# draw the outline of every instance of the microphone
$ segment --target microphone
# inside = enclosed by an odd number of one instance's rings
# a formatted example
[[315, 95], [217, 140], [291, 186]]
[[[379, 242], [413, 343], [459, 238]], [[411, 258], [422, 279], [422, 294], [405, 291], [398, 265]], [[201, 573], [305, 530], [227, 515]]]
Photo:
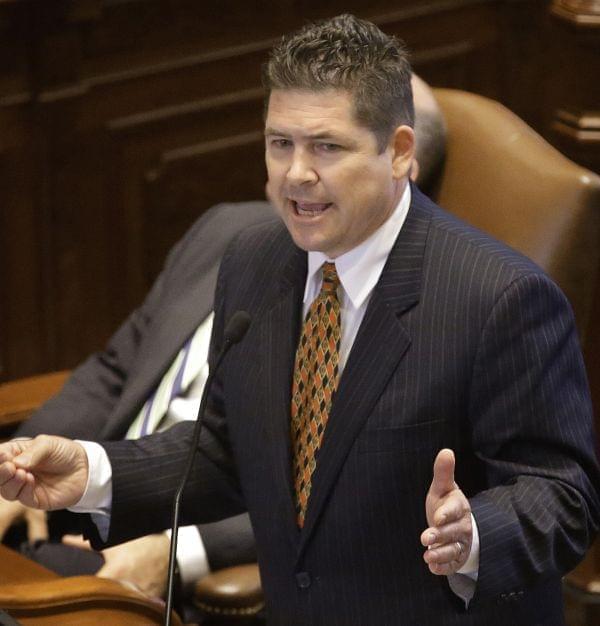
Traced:
[[174, 498], [169, 562], [164, 626], [170, 626], [173, 600], [173, 592], [179, 521], [180, 503], [184, 489], [192, 469], [195, 453], [198, 446], [200, 433], [208, 395], [214, 376], [219, 367], [222, 360], [231, 347], [242, 339], [246, 333], [251, 323], [251, 317], [246, 311], [238, 310], [231, 317], [225, 328], [223, 345], [210, 371], [205, 384], [194, 429], [191, 447], [188, 454], [187, 462]]

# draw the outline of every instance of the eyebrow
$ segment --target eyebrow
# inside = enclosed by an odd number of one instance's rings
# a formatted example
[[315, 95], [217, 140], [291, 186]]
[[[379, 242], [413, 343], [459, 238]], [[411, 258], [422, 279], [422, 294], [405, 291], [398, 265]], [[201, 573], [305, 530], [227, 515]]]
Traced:
[[265, 136], [269, 135], [288, 136], [290, 136], [289, 135], [277, 129], [269, 127], [266, 127], [264, 131]]
[[[308, 140], [328, 140], [334, 142], [338, 142], [349, 143], [353, 142], [353, 138], [343, 135], [337, 135], [330, 132], [321, 132], [307, 135]], [[264, 131], [264, 136], [273, 136], [290, 137], [290, 134], [272, 127], [267, 127]]]

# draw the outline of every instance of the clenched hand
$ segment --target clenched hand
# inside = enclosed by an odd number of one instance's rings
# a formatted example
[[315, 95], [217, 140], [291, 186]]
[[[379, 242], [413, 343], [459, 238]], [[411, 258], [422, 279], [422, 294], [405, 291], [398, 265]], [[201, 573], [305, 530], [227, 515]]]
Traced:
[[33, 439], [10, 441], [0, 445], [0, 495], [9, 501], [16, 500], [29, 507], [46, 510], [62, 509], [73, 505], [81, 499], [87, 485], [88, 471], [87, 456], [82, 446], [76, 442], [61, 437], [41, 435]]

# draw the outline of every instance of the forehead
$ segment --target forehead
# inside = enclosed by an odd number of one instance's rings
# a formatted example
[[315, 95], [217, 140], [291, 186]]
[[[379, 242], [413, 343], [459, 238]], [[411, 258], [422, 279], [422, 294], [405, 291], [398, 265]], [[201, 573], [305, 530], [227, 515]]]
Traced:
[[294, 89], [276, 89], [271, 92], [269, 99], [265, 124], [267, 133], [282, 131], [286, 133], [321, 134], [326, 133], [369, 132], [366, 128], [358, 124], [355, 117], [353, 97], [348, 91], [336, 89], [317, 91]]

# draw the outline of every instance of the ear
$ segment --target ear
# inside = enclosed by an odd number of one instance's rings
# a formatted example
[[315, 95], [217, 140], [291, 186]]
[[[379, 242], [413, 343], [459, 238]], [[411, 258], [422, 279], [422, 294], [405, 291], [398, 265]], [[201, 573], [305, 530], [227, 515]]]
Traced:
[[411, 181], [416, 182], [418, 179], [420, 168], [418, 160], [415, 158], [413, 158], [412, 166], [411, 167], [409, 176]]
[[394, 178], [399, 179], [406, 177], [409, 175], [413, 161], [415, 144], [414, 133], [413, 129], [405, 125], [403, 125], [396, 128], [391, 139], [393, 154], [392, 169]]

